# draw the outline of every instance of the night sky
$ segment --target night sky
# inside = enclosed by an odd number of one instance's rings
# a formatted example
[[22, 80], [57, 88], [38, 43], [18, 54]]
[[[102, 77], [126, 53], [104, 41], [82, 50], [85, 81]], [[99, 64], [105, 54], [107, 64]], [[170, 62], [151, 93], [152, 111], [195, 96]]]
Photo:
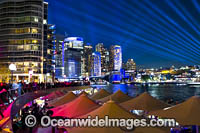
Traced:
[[123, 54], [123, 59], [124, 63], [128, 58], [133, 58], [138, 66], [143, 67], [168, 67], [173, 65], [177, 66], [186, 65], [196, 65], [200, 63], [200, 1], [194, 0], [44, 0], [49, 3], [49, 23], [56, 25], [58, 36], [63, 36], [66, 34], [69, 36], [76, 36], [83, 37], [85, 43], [90, 43], [94, 46], [98, 43], [103, 43], [108, 49], [110, 45], [118, 44], [122, 46]]

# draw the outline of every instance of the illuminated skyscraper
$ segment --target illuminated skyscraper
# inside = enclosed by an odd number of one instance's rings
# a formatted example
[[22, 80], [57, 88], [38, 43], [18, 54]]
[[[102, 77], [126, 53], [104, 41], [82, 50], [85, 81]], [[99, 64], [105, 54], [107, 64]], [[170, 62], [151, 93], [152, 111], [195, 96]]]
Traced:
[[98, 51], [101, 55], [101, 70], [102, 74], [104, 74], [109, 71], [109, 51], [104, 47], [103, 43], [98, 43], [95, 48], [97, 53]]
[[125, 69], [129, 71], [135, 71], [136, 69], [136, 64], [133, 59], [128, 59], [127, 63], [126, 61]]
[[46, 56], [46, 60], [44, 61], [44, 65], [45, 63], [47, 73], [49, 73], [49, 77], [48, 75], [47, 80], [49, 82], [54, 81], [55, 75], [55, 50], [56, 46], [55, 48], [57, 42], [56, 37], [56, 26], [54, 25], [48, 24], [48, 30], [47, 37], [48, 43], [46, 51], [47, 51]]
[[114, 70], [114, 46], [112, 45], [109, 50], [109, 70], [110, 72]]
[[111, 46], [110, 51], [110, 71], [114, 71], [112, 70], [116, 71], [120, 71], [120, 70], [122, 67], [122, 51], [121, 46], [117, 45], [113, 45], [115, 46]]
[[[14, 79], [18, 81], [20, 80], [44, 82], [44, 78], [48, 72], [48, 56], [47, 58], [48, 52], [48, 43], [47, 36], [48, 28], [47, 24], [48, 20], [48, 4], [42, 0], [1, 0], [0, 3], [0, 65], [5, 65], [8, 69], [8, 65], [12, 63], [16, 65], [17, 69], [14, 73]], [[31, 78], [29, 72], [33, 73]]]
[[63, 51], [62, 58], [64, 71], [64, 75], [63, 76], [67, 78], [78, 78], [80, 77], [82, 72], [83, 54], [83, 38], [79, 37], [69, 37], [65, 39], [63, 45]]
[[114, 70], [119, 71], [120, 71], [120, 70], [122, 67], [122, 51], [121, 46], [117, 45], [115, 45], [114, 48]]
[[86, 77], [91, 76], [91, 71], [92, 63], [91, 65], [92, 55], [92, 48], [93, 48], [91, 44], [86, 44], [84, 45], [83, 60], [83, 68], [82, 75]]
[[63, 58], [62, 54], [64, 53], [62, 49], [64, 45], [63, 44], [63, 40], [59, 40], [56, 42], [55, 49], [55, 77], [57, 78], [61, 78], [62, 75], [64, 75], [64, 70], [63, 63], [62, 58], [63, 60], [62, 56]]
[[92, 76], [101, 76], [101, 54], [98, 52], [94, 52], [92, 55]]

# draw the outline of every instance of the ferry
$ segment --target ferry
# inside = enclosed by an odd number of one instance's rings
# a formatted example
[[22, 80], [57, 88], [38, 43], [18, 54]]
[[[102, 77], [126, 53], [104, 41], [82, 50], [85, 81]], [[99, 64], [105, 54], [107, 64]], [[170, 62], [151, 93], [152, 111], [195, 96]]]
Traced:
[[187, 85], [200, 85], [200, 82], [188, 82]]

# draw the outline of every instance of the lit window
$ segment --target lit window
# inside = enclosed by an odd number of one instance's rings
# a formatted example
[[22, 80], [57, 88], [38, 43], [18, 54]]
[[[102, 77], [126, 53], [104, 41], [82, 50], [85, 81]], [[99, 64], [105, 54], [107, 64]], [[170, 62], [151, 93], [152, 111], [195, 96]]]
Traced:
[[34, 17], [34, 22], [38, 22], [38, 18], [36, 17]]
[[33, 67], [37, 67], [38, 65], [38, 63], [34, 63], [33, 61], [32, 65]]
[[32, 40], [32, 44], [33, 42], [35, 44], [39, 42], [36, 40]]
[[29, 66], [29, 62], [24, 62], [24, 66]]
[[32, 28], [32, 33], [38, 33], [38, 30], [36, 28]]
[[43, 24], [47, 24], [47, 20], [44, 19], [43, 22]]
[[51, 54], [51, 50], [49, 48], [47, 51], [47, 54]]
[[22, 50], [24, 48], [23, 45], [21, 45], [17, 46], [17, 48], [18, 50]]
[[24, 48], [24, 50], [30, 50], [31, 46], [30, 48], [30, 45], [25, 45]]
[[25, 31], [25, 33], [30, 33], [31, 31], [31, 29], [30, 28], [26, 28]]
[[38, 46], [34, 46], [33, 45], [32, 50], [38, 50]]

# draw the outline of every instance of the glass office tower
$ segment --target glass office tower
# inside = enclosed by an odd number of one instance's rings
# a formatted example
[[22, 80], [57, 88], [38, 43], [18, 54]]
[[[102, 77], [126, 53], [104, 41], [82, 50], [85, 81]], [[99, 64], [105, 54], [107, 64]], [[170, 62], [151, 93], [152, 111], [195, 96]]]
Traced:
[[101, 54], [98, 52], [94, 52], [92, 55], [92, 76], [101, 76]]
[[64, 73], [63, 77], [65, 77], [69, 79], [78, 78], [82, 75], [81, 72], [82, 72], [83, 56], [83, 38], [79, 37], [69, 37], [65, 39], [63, 45], [63, 55], [62, 53], [63, 59], [63, 67]]

